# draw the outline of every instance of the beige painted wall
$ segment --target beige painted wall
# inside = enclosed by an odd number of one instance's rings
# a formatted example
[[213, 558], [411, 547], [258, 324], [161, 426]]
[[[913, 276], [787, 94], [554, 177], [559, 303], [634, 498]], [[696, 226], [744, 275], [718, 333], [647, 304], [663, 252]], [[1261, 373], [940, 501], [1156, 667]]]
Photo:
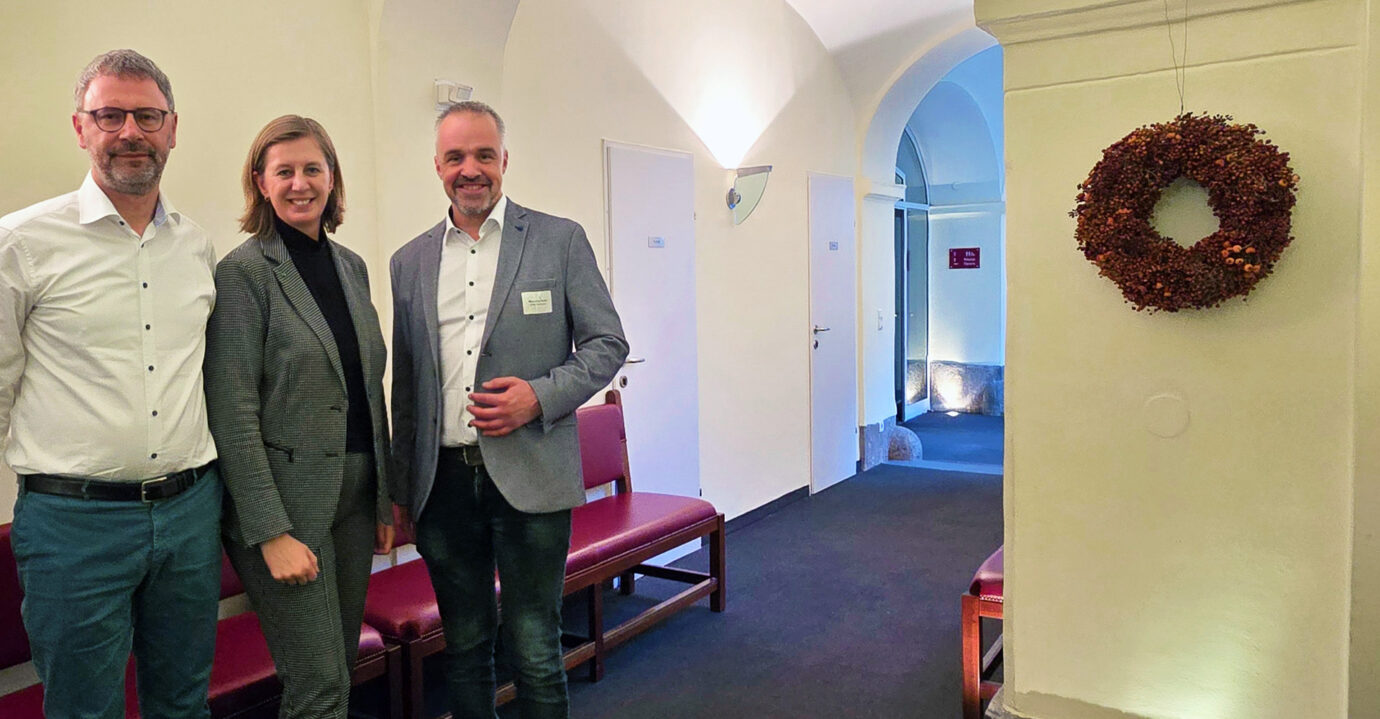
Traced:
[[[70, 122], [75, 76], [96, 54], [117, 47], [133, 47], [156, 61], [171, 78], [179, 116], [178, 144], [171, 155], [162, 186], [171, 200], [210, 232], [221, 254], [243, 241], [235, 223], [243, 205], [238, 178], [251, 139], [265, 122], [289, 111], [316, 117], [327, 127], [340, 154], [347, 192], [347, 216], [336, 238], [368, 258], [377, 278], [375, 157], [367, 1], [311, 0], [289, 5], [263, 0], [216, 4], [153, 0], [116, 0], [97, 4], [76, 0], [57, 0], [41, 3], [0, 3], [0, 93], [14, 104], [0, 139], [0, 214], [77, 188], [88, 165], [88, 157], [76, 144]], [[16, 487], [7, 469], [0, 478], [0, 521], [10, 520]]]
[[1350, 667], [1349, 718], [1358, 719], [1380, 716], [1380, 603], [1375, 600], [1380, 591], [1380, 440], [1380, 330], [1380, 2], [1368, 0], [1366, 30], [1366, 83], [1364, 87], [1363, 129], [1362, 234], [1356, 380], [1356, 463], [1355, 478], [1352, 600]]
[[[994, 31], [1006, 48], [1008, 200], [1009, 242], [1006, 487], [1008, 706], [1024, 716], [1072, 719], [1119, 716], [1242, 719], [1344, 716], [1346, 711], [1355, 373], [1361, 165], [1362, 1], [1332, 0], [1286, 4], [1264, 0], [1222, 0], [1212, 10], [1250, 9], [1193, 19], [1187, 107], [1234, 115], [1267, 129], [1303, 179], [1293, 219], [1295, 242], [1246, 303], [1235, 301], [1216, 310], [1154, 315], [1133, 312], [1076, 250], [1069, 211], [1079, 184], [1109, 144], [1143, 123], [1172, 118], [1179, 110], [1164, 25], [1107, 29], [1159, 3], [979, 2], [978, 21]], [[1163, 393], [1180, 397], [1191, 418], [1183, 434], [1166, 439], [1150, 434], [1146, 399]]]
[[[704, 496], [731, 517], [806, 484], [809, 478], [806, 171], [851, 174], [854, 161], [849, 140], [854, 121], [841, 77], [809, 28], [780, 0], [710, 0], [694, 3], [588, 0], [524, 0], [514, 18], [505, 56], [501, 108], [508, 122], [511, 162], [504, 188], [517, 201], [582, 222], [600, 255], [605, 234], [601, 140], [607, 139], [692, 152], [695, 164], [701, 471]], [[740, 165], [771, 164], [775, 167], [760, 206], [743, 225], [733, 227], [722, 198], [731, 180], [714, 155], [750, 141], [732, 135], [745, 128], [762, 132]]]
[[[237, 178], [249, 141], [264, 121], [287, 111], [315, 116], [331, 131], [345, 168], [349, 212], [338, 237], [367, 259], [385, 333], [391, 317], [386, 262], [392, 251], [439, 218], [445, 206], [431, 166], [434, 77], [473, 85], [475, 98], [493, 102], [508, 119], [513, 160], [505, 189], [518, 201], [582, 221], [599, 250], [604, 238], [602, 138], [692, 151], [695, 155], [700, 328], [701, 446], [704, 495], [733, 517], [809, 482], [806, 170], [850, 174], [854, 164], [848, 139], [854, 120], [843, 81], [814, 34], [782, 0], [701, 4], [622, 2], [431, 0], [313, 0], [289, 8], [260, 0], [221, 6], [160, 0], [118, 0], [93, 11], [87, 2], [6, 4], [0, 11], [0, 88], [25, 105], [0, 139], [0, 205], [6, 212], [76, 187], [87, 164], [68, 127], [71, 80], [92, 55], [111, 47], [131, 45], [158, 61], [172, 78], [182, 125], [163, 185], [170, 198], [211, 231], [222, 254], [242, 240], [234, 228], [241, 204]], [[734, 228], [721, 201], [730, 179], [717, 158], [736, 145], [742, 164], [770, 163], [776, 167], [764, 200], [748, 223]], [[10, 518], [14, 484], [0, 476], [0, 521]]]

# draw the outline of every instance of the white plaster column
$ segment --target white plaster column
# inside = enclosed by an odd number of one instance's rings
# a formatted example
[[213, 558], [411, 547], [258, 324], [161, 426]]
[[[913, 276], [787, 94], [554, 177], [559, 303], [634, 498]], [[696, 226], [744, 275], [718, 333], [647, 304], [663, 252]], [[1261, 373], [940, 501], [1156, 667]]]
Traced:
[[[1293, 216], [1294, 243], [1246, 301], [1234, 300], [1217, 309], [1154, 314], [1137, 313], [1077, 250], [1070, 211], [1077, 189], [1106, 147], [1142, 124], [1171, 120], [1180, 110], [1162, 0], [976, 0], [977, 23], [998, 38], [1005, 50], [1008, 246], [1006, 517], [1006, 708], [1018, 716], [1058, 719], [1149, 717], [1244, 719], [1347, 716], [1349, 683], [1375, 687], [1349, 659], [1353, 614], [1352, 599], [1352, 513], [1360, 466], [1380, 467], [1360, 446], [1375, 444], [1376, 419], [1352, 408], [1377, 394], [1356, 367], [1375, 368], [1380, 301], [1356, 267], [1363, 252], [1363, 180], [1375, 176], [1373, 159], [1362, 168], [1363, 109], [1376, 93], [1366, 94], [1368, 0], [1193, 0], [1184, 96], [1188, 110], [1231, 115], [1264, 128], [1303, 178]], [[1188, 419], [1175, 435], [1156, 435], [1166, 402]], [[1183, 0], [1168, 0], [1171, 18], [1182, 17]]]

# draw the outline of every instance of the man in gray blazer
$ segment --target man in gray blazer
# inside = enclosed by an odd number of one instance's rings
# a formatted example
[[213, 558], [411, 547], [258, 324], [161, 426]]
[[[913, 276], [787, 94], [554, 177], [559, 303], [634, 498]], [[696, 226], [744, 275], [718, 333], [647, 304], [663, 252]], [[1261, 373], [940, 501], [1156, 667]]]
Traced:
[[520, 715], [526, 719], [569, 716], [560, 638], [560, 611], [572, 507], [584, 502], [574, 410], [611, 380], [627, 356], [628, 344], [585, 233], [577, 223], [524, 208], [504, 197], [501, 190], [508, 159], [502, 120], [488, 104], [468, 102], [450, 106], [438, 119], [435, 166], [451, 205], [444, 220], [400, 249], [391, 260], [394, 318], [392, 496], [415, 523], [417, 543], [435, 587], [446, 639], [446, 677], [452, 712], [457, 719], [494, 718], [494, 645], [499, 622], [493, 580], [496, 567], [501, 582], [504, 642], [512, 656]]

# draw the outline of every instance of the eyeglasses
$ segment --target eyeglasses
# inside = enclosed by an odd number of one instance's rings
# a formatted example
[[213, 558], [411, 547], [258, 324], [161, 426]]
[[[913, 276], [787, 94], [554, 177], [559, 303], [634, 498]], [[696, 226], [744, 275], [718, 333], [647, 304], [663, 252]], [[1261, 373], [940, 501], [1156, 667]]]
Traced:
[[82, 110], [78, 112], [90, 115], [98, 128], [107, 132], [118, 132], [125, 125], [126, 115], [133, 114], [137, 127], [146, 132], [156, 132], [162, 128], [170, 111], [157, 108], [145, 107], [128, 110], [116, 107], [104, 107], [93, 110]]

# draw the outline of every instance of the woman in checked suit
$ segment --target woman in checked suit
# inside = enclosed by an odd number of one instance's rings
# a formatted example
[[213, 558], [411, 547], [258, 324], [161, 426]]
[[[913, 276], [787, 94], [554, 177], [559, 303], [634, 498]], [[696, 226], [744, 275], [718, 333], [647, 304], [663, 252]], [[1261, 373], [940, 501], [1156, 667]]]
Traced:
[[254, 139], [242, 176], [246, 208], [240, 227], [253, 236], [220, 261], [215, 272], [217, 299], [208, 329], [205, 377], [210, 424], [228, 494], [223, 530], [226, 550], [258, 615], [284, 687], [280, 717], [345, 717], [373, 552], [386, 553], [392, 546], [391, 507], [384, 474], [388, 443], [382, 388], [385, 349], [362, 258], [327, 237], [343, 220], [342, 174], [333, 144], [319, 122], [290, 114], [271, 121]]

